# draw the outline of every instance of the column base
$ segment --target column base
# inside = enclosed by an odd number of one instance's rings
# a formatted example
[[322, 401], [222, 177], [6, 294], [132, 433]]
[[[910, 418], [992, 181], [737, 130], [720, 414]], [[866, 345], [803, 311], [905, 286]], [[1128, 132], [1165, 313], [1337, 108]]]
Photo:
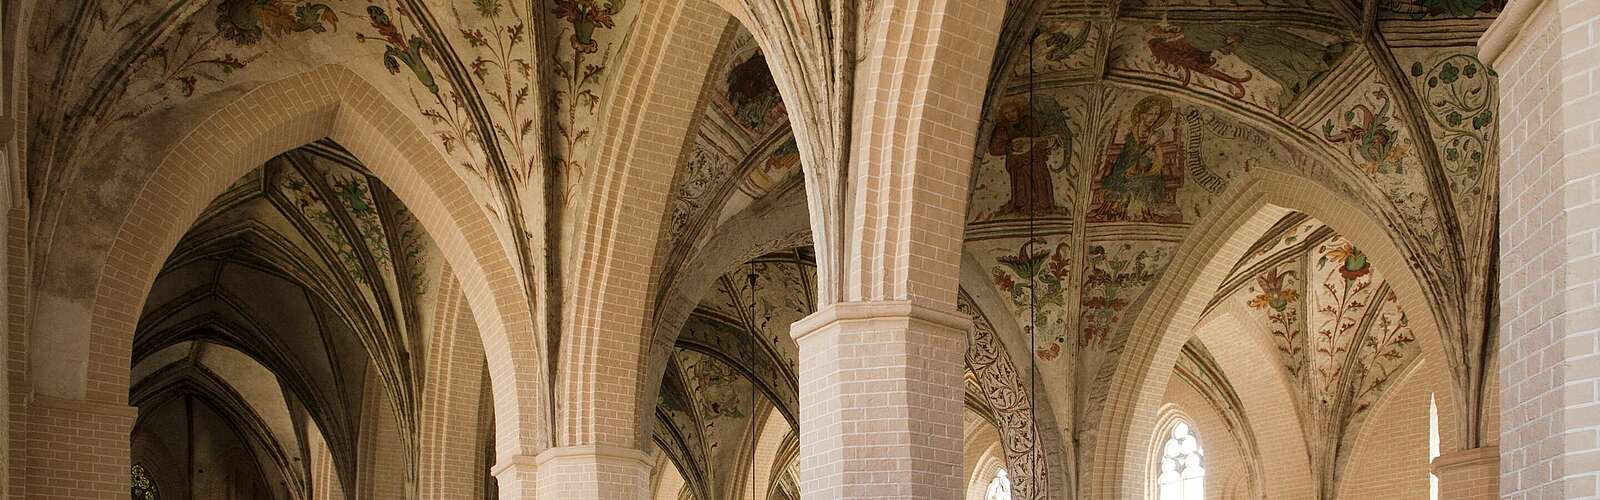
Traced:
[[1439, 498], [1470, 500], [1491, 500], [1499, 497], [1499, 448], [1491, 446], [1449, 452], [1442, 454], [1432, 461], [1432, 471], [1439, 479]]
[[501, 499], [622, 500], [646, 500], [650, 494], [650, 475], [654, 464], [647, 454], [637, 449], [600, 445], [584, 445], [549, 449], [535, 456], [519, 455], [500, 462], [491, 471], [498, 481]]

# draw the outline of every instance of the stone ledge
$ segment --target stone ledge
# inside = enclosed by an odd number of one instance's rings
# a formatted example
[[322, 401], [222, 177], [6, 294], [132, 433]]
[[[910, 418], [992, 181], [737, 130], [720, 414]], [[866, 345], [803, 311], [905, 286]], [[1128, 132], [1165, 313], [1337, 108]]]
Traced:
[[576, 446], [558, 447], [550, 448], [538, 454], [534, 459], [537, 466], [543, 466], [549, 462], [593, 457], [598, 460], [634, 461], [648, 468], [653, 466], [650, 456], [643, 451], [633, 448], [604, 445], [580, 445]]
[[1431, 469], [1436, 475], [1450, 470], [1473, 467], [1494, 467], [1498, 472], [1499, 456], [1499, 450], [1497, 446], [1482, 447], [1443, 453], [1432, 461]]
[[1511, 0], [1481, 36], [1478, 42], [1478, 58], [1485, 64], [1492, 68], [1496, 66], [1498, 59], [1523, 30], [1539, 8], [1546, 4], [1546, 0]]
[[138, 408], [123, 404], [94, 401], [66, 399], [35, 394], [28, 403], [30, 407], [58, 410], [128, 419], [130, 422], [138, 416]]
[[610, 460], [619, 461], [634, 461], [648, 468], [654, 465], [649, 455], [639, 449], [602, 445], [582, 445], [574, 446], [550, 448], [536, 455], [514, 455], [495, 464], [491, 469], [490, 474], [496, 477], [511, 469], [527, 469], [536, 470], [550, 462], [594, 457], [598, 461]]
[[792, 324], [790, 336], [798, 342], [810, 335], [836, 324], [847, 323], [857, 324], [879, 322], [906, 323], [917, 321], [944, 328], [956, 334], [964, 336], [972, 324], [971, 318], [957, 311], [954, 306], [944, 307], [930, 305], [919, 301], [864, 301], [860, 302], [841, 302], [828, 305]]

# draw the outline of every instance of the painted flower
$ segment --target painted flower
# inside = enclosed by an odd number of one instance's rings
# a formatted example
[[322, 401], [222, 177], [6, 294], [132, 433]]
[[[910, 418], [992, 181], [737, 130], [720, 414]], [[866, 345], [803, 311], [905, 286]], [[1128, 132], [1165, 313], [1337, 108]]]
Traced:
[[1286, 308], [1289, 303], [1299, 299], [1299, 291], [1292, 289], [1285, 289], [1284, 284], [1285, 279], [1292, 279], [1295, 275], [1294, 271], [1280, 270], [1275, 268], [1257, 277], [1257, 282], [1260, 292], [1248, 302], [1249, 306], [1258, 309], [1269, 307], [1276, 311], [1281, 312]]
[[1319, 269], [1331, 261], [1340, 261], [1341, 265], [1338, 271], [1346, 281], [1354, 281], [1371, 273], [1370, 263], [1364, 254], [1350, 243], [1346, 242], [1339, 246], [1332, 249], [1325, 249], [1325, 253], [1319, 261]]
[[1021, 279], [1028, 279], [1038, 276], [1046, 259], [1051, 253], [1047, 250], [1034, 250], [1037, 244], [1044, 243], [1037, 238], [1026, 242], [1020, 247], [1017, 254], [1000, 256], [997, 260], [1008, 267]]
[[597, 28], [610, 29], [614, 27], [615, 23], [613, 16], [621, 10], [621, 2], [617, 0], [557, 0], [551, 13], [572, 25], [574, 30], [570, 40], [579, 52], [592, 53], [598, 51], [598, 45], [593, 38], [594, 32]]

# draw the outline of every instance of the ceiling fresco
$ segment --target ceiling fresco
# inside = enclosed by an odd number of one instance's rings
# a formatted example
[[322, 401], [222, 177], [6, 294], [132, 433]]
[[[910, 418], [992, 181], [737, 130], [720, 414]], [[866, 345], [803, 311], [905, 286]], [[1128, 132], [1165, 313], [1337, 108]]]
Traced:
[[1291, 213], [1253, 245], [1218, 291], [1207, 314], [1231, 314], [1252, 331], [1269, 337], [1278, 354], [1278, 363], [1292, 384], [1300, 418], [1313, 453], [1324, 455], [1315, 461], [1337, 476], [1341, 464], [1353, 450], [1354, 440], [1368, 412], [1395, 381], [1420, 358], [1420, 345], [1393, 286], [1360, 249], [1326, 225], [1301, 213]]
[[[1050, 1], [1041, 10], [1036, 36], [1012, 51], [985, 116], [976, 150], [967, 218], [965, 262], [982, 270], [962, 279], [967, 309], [986, 324], [1012, 323], [1034, 360], [1014, 363], [1035, 367], [1052, 393], [1050, 416], [1083, 447], [1092, 447], [1107, 384], [1134, 318], [1149, 306], [1148, 293], [1169, 269], [1172, 258], [1238, 182], [1260, 168], [1300, 176], [1366, 210], [1403, 252], [1409, 269], [1434, 299], [1428, 312], [1444, 331], [1472, 321], [1473, 307], [1463, 301], [1487, 262], [1492, 196], [1484, 188], [1495, 174], [1495, 76], [1473, 57], [1473, 42], [1501, 6], [1496, 1], [1378, 2], [1378, 17], [1370, 23], [1324, 2], [1285, 0], [1127, 0], [1119, 3]], [[1361, 269], [1364, 255], [1321, 222], [1297, 213], [1281, 222], [1236, 267], [1210, 310], [1237, 312], [1280, 349], [1279, 363], [1300, 388], [1301, 416], [1331, 472], [1348, 451], [1336, 436], [1349, 436], [1392, 379], [1415, 363], [1419, 350], [1396, 292], [1379, 270]], [[769, 100], [736, 98], [723, 88], [768, 88], [770, 77], [740, 66], [755, 54], [737, 25], [720, 46], [692, 150], [675, 179], [667, 276], [688, 274], [709, 240], [727, 236], [717, 226], [746, 209], [742, 196], [760, 197], [740, 186], [772, 184], [775, 172], [799, 182], [786, 130], [765, 120], [783, 112]], [[748, 315], [725, 288], [743, 287], [745, 268], [737, 268], [708, 290], [699, 310], [732, 319]], [[761, 269], [763, 284], [792, 280], [788, 271]], [[1473, 360], [1440, 360], [1465, 378]], [[792, 302], [815, 299], [787, 290]]]
[[[1051, 422], [1006, 423], [1080, 448], [1092, 448], [1110, 378], [1133, 326], [1177, 254], [1227, 201], [1228, 192], [1257, 171], [1287, 172], [1364, 209], [1401, 251], [1404, 269], [1373, 269], [1362, 250], [1333, 230], [1347, 222], [1292, 214], [1275, 225], [1234, 267], [1207, 312], [1236, 314], [1274, 344], [1283, 372], [1296, 383], [1300, 416], [1332, 469], [1350, 444], [1339, 442], [1419, 353], [1408, 320], [1428, 316], [1444, 334], [1446, 365], [1467, 386], [1480, 382], [1484, 279], [1493, 267], [1498, 76], [1473, 56], [1476, 38], [1504, 5], [1503, 0], [1373, 0], [1370, 19], [1355, 4], [1309, 0], [1041, 0], [1002, 34], [1011, 56], [997, 62], [972, 163], [959, 304], [995, 343], [995, 358], [968, 362], [992, 383], [981, 390], [1005, 396], [1022, 366], [1039, 375], [1047, 395], [989, 403], [994, 412], [1040, 409]], [[40, 2], [30, 33], [29, 229], [42, 256], [115, 232], [114, 216], [96, 200], [127, 198], [147, 180], [112, 165], [154, 165], [181, 137], [141, 132], [204, 115], [252, 89], [329, 63], [349, 67], [397, 106], [468, 186], [517, 264], [530, 296], [548, 262], [565, 263], [575, 218], [594, 178], [610, 72], [634, 33], [643, 0], [197, 0], [186, 2]], [[788, 106], [753, 35], [730, 21], [718, 42], [682, 156], [676, 159], [656, 263], [661, 285], [655, 309], [687, 311], [682, 332], [656, 333], [665, 372], [656, 410], [657, 441], [704, 500], [729, 472], [757, 414], [795, 417], [797, 354], [788, 325], [816, 311], [818, 272], [804, 220], [773, 220], [797, 237], [722, 256], [740, 218], [765, 213], [804, 184]], [[315, 314], [338, 319], [396, 382], [410, 378], [441, 282], [450, 278], [433, 245], [391, 193], [340, 146], [321, 141], [278, 157], [230, 187], [204, 215], [165, 273], [189, 280], [219, 270], [224, 238], [250, 231], [273, 236], [250, 263], [295, 261], [272, 272], [298, 283], [315, 283]], [[1430, 308], [1404, 311], [1390, 278], [1414, 274]], [[43, 293], [86, 302], [93, 290], [56, 277]], [[77, 268], [70, 255], [37, 262], [42, 276], [69, 276]], [[163, 303], [188, 289], [156, 287], [151, 303]], [[675, 290], [701, 275], [716, 276], [701, 290]], [[1068, 448], [1063, 471], [1089, 468]]]
[[[393, 193], [336, 143], [322, 140], [279, 155], [235, 182], [204, 211], [165, 264], [149, 294], [134, 342], [134, 374], [157, 382], [133, 384], [134, 401], [161, 399], [170, 385], [162, 375], [185, 354], [222, 380], [223, 394], [236, 392], [249, 399], [250, 411], [270, 419], [278, 445], [299, 447], [299, 434], [284, 430], [287, 417], [264, 411], [286, 404], [299, 423], [309, 422], [326, 437], [342, 482], [353, 481], [366, 401], [378, 383], [400, 413], [396, 441], [415, 451], [418, 384], [435, 316], [431, 314], [439, 295], [432, 284], [451, 279], [435, 245]], [[212, 362], [231, 352], [250, 362]], [[260, 365], [267, 378], [239, 370]], [[301, 477], [296, 492], [309, 487]], [[258, 386], [262, 380], [275, 382], [270, 387]]]

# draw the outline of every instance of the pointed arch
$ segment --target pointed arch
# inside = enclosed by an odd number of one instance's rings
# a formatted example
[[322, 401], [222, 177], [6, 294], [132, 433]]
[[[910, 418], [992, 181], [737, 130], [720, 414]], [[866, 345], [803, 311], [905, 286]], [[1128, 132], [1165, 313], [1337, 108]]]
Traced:
[[[1146, 307], [1137, 314], [1118, 363], [1107, 364], [1103, 375], [1110, 379], [1096, 433], [1085, 494], [1098, 498], [1120, 498], [1138, 495], [1148, 483], [1147, 460], [1162, 394], [1183, 344], [1191, 336], [1205, 306], [1233, 263], [1237, 262], [1259, 235], [1290, 210], [1303, 212], [1325, 222], [1362, 249], [1376, 268], [1395, 270], [1390, 278], [1405, 310], [1413, 311], [1412, 324], [1425, 359], [1445, 360], [1442, 333], [1421, 285], [1389, 233], [1344, 197], [1304, 178], [1265, 169], [1256, 169], [1221, 198], [1211, 217], [1194, 228], [1152, 291]], [[1449, 376], [1454, 390], [1448, 397], [1456, 412], [1464, 412], [1461, 381]], [[1462, 436], [1470, 430], [1459, 427], [1453, 431]]]
[[569, 234], [572, 242], [563, 273], [565, 282], [560, 351], [557, 369], [557, 446], [598, 445], [642, 450], [651, 440], [648, 415], [634, 395], [645, 392], [649, 335], [654, 313], [652, 292], [660, 288], [656, 254], [661, 253], [672, 178], [690, 141], [690, 127], [717, 42], [728, 17], [706, 0], [668, 0], [642, 3], [631, 33], [605, 91], [598, 118], [597, 135], [606, 139], [595, 148], [597, 157], [589, 180], [575, 197], [576, 213]]
[[[126, 404], [133, 333], [146, 297], [161, 266], [202, 210], [233, 181], [281, 152], [327, 136], [356, 154], [405, 203], [436, 242], [460, 281], [485, 346], [495, 398], [499, 457], [537, 453], [547, 435], [543, 413], [548, 408], [545, 375], [536, 346], [543, 344], [533, 326], [528, 300], [513, 264], [487, 215], [458, 174], [424, 134], [412, 127], [404, 113], [356, 73], [340, 65], [328, 65], [262, 85], [237, 96], [214, 113], [173, 127], [185, 135], [147, 172], [139, 165], [119, 166], [128, 175], [142, 176], [135, 193], [115, 209], [122, 217], [103, 248], [81, 261], [95, 268], [86, 331], [65, 334], [85, 340], [68, 348], [34, 352], [34, 363], [86, 365], [82, 395], [87, 402], [115, 406]], [[71, 311], [41, 308], [36, 323]], [[42, 288], [52, 279], [68, 279], [59, 274], [44, 274]], [[125, 449], [103, 451], [106, 456], [126, 457]], [[74, 231], [69, 222], [57, 231]]]

